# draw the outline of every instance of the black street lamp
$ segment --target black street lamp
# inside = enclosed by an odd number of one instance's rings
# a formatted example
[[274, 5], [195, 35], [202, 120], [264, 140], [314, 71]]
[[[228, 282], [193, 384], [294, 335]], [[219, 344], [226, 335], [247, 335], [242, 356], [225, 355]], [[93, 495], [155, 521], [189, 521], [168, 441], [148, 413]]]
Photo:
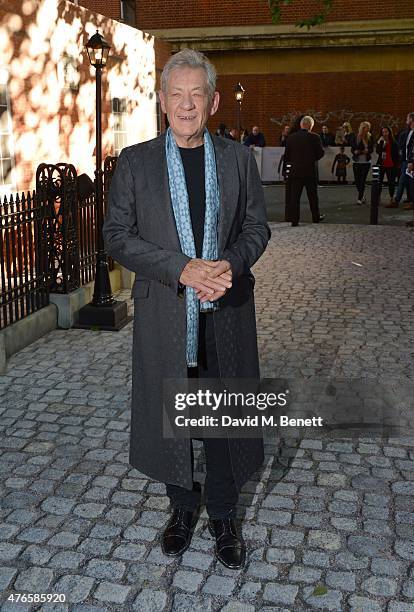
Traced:
[[245, 90], [244, 89], [240, 82], [234, 87], [235, 101], [236, 99], [237, 109], [237, 129], [239, 136], [239, 140], [241, 135], [241, 133], [240, 135], [241, 125], [241, 105], [243, 98]]
[[104, 217], [103, 204], [102, 138], [102, 111], [101, 96], [102, 70], [106, 66], [110, 50], [110, 46], [98, 31], [87, 41], [86, 48], [91, 65], [95, 67], [96, 75], [96, 159], [95, 182], [96, 228], [96, 263], [93, 298], [91, 302], [80, 309], [79, 314], [79, 321], [76, 327], [85, 328], [95, 328], [105, 330], [118, 330], [131, 320], [127, 315], [127, 303], [116, 301], [112, 294], [109, 271], [102, 230]]

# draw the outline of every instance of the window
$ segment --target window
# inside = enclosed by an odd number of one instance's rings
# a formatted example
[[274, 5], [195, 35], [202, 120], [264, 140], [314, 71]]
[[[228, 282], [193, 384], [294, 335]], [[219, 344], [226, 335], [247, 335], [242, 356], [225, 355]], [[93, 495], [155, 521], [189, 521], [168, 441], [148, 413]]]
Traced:
[[127, 144], [127, 103], [126, 99], [120, 98], [113, 98], [112, 101], [113, 128], [114, 136], [114, 155], [118, 156], [121, 151]]
[[11, 125], [10, 108], [6, 84], [0, 82], [0, 191], [5, 191], [13, 186], [12, 175], [13, 162], [12, 145], [12, 138]]
[[136, 4], [135, 0], [121, 0], [121, 21], [131, 26], [136, 27]]

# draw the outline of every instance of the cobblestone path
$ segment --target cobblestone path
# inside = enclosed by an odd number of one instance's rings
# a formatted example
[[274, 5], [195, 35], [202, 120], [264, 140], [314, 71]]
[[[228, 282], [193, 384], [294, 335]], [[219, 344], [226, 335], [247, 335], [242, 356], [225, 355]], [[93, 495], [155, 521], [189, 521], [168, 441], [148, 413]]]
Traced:
[[[240, 500], [240, 516], [244, 517], [243, 529], [249, 552], [245, 570], [233, 572], [213, 561], [213, 541], [207, 530], [205, 510], [189, 549], [181, 559], [171, 561], [160, 551], [159, 536], [170, 514], [164, 487], [128, 466], [128, 441], [132, 323], [118, 333], [56, 330], [9, 359], [7, 373], [0, 377], [0, 574], [1, 610], [74, 610], [86, 612], [116, 610], [196, 612], [221, 610], [228, 612], [331, 610], [414, 612], [414, 435], [381, 438], [371, 435], [338, 439], [310, 433], [300, 439], [267, 437], [265, 469], [247, 484]], [[274, 223], [271, 244], [255, 269], [259, 342], [263, 375], [303, 382], [312, 380], [365, 381], [371, 389], [408, 389], [414, 382], [413, 233], [406, 228], [332, 225], [305, 226], [294, 229]], [[10, 593], [62, 593], [67, 603], [37, 604], [7, 602]], [[202, 447], [196, 447], [196, 479], [203, 480]]]

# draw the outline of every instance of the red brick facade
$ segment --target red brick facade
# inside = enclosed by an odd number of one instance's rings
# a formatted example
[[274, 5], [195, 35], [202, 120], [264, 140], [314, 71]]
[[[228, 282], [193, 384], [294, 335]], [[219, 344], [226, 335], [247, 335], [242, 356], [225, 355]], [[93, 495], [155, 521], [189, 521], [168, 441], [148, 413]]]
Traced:
[[[145, 29], [209, 26], [235, 26], [267, 24], [272, 23], [267, 0], [173, 0], [148, 0], [144, 2], [137, 2], [137, 24], [141, 29]], [[366, 0], [362, 3], [358, 0], [334, 0], [334, 7], [329, 16], [329, 21], [338, 21], [398, 18], [412, 15], [412, 0]], [[321, 8], [321, 2], [314, 0], [295, 0], [292, 5], [282, 7], [282, 24], [294, 23], [301, 19], [310, 17], [319, 12]], [[95, 0], [96, 5], [100, 2]]]
[[[337, 73], [250, 75], [223, 75], [218, 77], [218, 90], [222, 92], [219, 110], [210, 121], [210, 128], [215, 129], [222, 120], [228, 127], [236, 124], [236, 102], [228, 92], [232, 92], [236, 81], [241, 80], [246, 91], [242, 106], [241, 117], [242, 126], [251, 129], [252, 125], [257, 123], [265, 135], [267, 144], [271, 146], [277, 146], [282, 126], [271, 121], [271, 117], [281, 122], [283, 118], [295, 113], [312, 112], [316, 118], [315, 131], [321, 131], [321, 121], [327, 123], [333, 134], [340, 121], [341, 113], [335, 111], [348, 111], [354, 114], [350, 119], [355, 130], [364, 117], [371, 121], [373, 131], [378, 132], [380, 126], [389, 122], [397, 129], [394, 122], [398, 119], [400, 128], [408, 111], [414, 110], [414, 99], [407, 107], [407, 83], [414, 82], [414, 72], [396, 72], [366, 73], [352, 72], [347, 74], [344, 86], [339, 85], [342, 81]], [[354, 94], [361, 89], [361, 83], [370, 96], [359, 97]], [[253, 94], [260, 90], [260, 96]]]

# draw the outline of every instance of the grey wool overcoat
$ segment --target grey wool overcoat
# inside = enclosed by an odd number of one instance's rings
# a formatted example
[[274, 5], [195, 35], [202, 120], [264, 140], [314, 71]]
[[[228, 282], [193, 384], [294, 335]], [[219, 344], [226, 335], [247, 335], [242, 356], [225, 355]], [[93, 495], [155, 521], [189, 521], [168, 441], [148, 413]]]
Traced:
[[[165, 149], [165, 133], [158, 138], [125, 148], [120, 154], [110, 188], [108, 207], [103, 233], [107, 251], [119, 263], [137, 274], [132, 291], [135, 310], [133, 331], [132, 396], [130, 462], [138, 470], [159, 481], [192, 488], [190, 440], [164, 437], [162, 424], [163, 378], [187, 378], [186, 349], [186, 304], [178, 285], [180, 274], [190, 258], [181, 252], [170, 196]], [[253, 289], [255, 280], [249, 269], [263, 253], [270, 237], [262, 188], [255, 159], [248, 148], [228, 139], [213, 136], [220, 192], [220, 203], [218, 233], [219, 258], [230, 261], [233, 274], [233, 286], [220, 301], [220, 309], [213, 314], [221, 378], [259, 378], [259, 369]], [[228, 438], [232, 468], [236, 484], [239, 490], [251, 474], [261, 466], [264, 459], [263, 438]]]

